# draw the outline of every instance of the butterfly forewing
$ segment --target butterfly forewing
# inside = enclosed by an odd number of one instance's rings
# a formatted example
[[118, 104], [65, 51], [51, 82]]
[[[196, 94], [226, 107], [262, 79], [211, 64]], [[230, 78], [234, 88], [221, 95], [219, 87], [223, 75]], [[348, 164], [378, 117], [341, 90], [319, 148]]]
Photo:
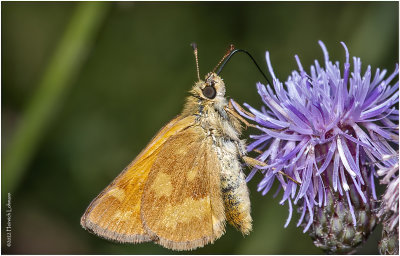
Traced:
[[121, 242], [129, 242], [134, 243], [154, 240], [144, 231], [140, 215], [141, 200], [144, 186], [147, 179], [148, 175], [159, 152], [165, 143], [176, 134], [193, 124], [195, 117], [188, 117], [184, 118], [176, 118], [161, 129], [148, 145], [117, 178], [96, 197], [89, 206], [81, 219], [81, 225], [86, 229], [104, 238]]

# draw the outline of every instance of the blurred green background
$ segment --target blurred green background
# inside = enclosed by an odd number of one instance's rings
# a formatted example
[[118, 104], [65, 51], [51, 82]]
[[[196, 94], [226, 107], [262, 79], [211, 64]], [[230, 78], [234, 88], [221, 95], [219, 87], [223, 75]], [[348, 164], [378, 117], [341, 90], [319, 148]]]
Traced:
[[[74, 2], [53, 3], [49, 2], [1, 2], [2, 32], [2, 77], [2, 146], [2, 253], [35, 254], [167, 254], [174, 253], [155, 244], [124, 245], [111, 243], [88, 233], [80, 227], [79, 220], [91, 200], [131, 161], [162, 126], [180, 112], [188, 91], [196, 79], [195, 61], [189, 43], [196, 42], [199, 48], [199, 61], [202, 77], [215, 66], [231, 43], [252, 53], [265, 70], [265, 51], [270, 50], [275, 73], [283, 81], [296, 66], [293, 56], [298, 53], [304, 68], [308, 68], [314, 59], [323, 59], [317, 40], [324, 40], [332, 60], [344, 61], [345, 53], [339, 42], [344, 40], [353, 56], [360, 56], [365, 68], [367, 64], [392, 71], [398, 59], [398, 2], [323, 3], [227, 2], [122, 2], [118, 3]], [[282, 228], [288, 215], [287, 206], [278, 205], [280, 195], [274, 199], [270, 193], [263, 198], [255, 189], [261, 177], [257, 175], [250, 183], [254, 231], [246, 238], [229, 226], [225, 235], [215, 243], [189, 253], [198, 254], [318, 254], [323, 253], [314, 247], [310, 238], [302, 233], [302, 228], [295, 228], [298, 217], [296, 213], [287, 229]], [[227, 96], [254, 106], [261, 105], [254, 85], [263, 79], [247, 56], [239, 55], [234, 57], [221, 73], [227, 85]], [[12, 246], [7, 248], [5, 239], [7, 193], [11, 193], [12, 219]], [[362, 254], [377, 254], [377, 244], [380, 234], [379, 226], [363, 248], [357, 251]]]

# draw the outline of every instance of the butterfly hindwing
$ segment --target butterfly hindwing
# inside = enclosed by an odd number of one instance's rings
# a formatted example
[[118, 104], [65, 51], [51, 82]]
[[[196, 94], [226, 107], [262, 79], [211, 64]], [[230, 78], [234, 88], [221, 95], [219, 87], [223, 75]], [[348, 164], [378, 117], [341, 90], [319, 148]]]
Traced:
[[141, 215], [145, 231], [152, 236], [156, 237], [156, 242], [168, 248], [176, 250], [190, 250], [211, 243], [224, 233], [225, 215], [220, 186], [220, 165], [213, 147], [211, 137], [206, 135], [203, 129], [199, 126], [191, 126], [170, 138], [162, 147], [157, 155], [147, 179], [141, 203]]

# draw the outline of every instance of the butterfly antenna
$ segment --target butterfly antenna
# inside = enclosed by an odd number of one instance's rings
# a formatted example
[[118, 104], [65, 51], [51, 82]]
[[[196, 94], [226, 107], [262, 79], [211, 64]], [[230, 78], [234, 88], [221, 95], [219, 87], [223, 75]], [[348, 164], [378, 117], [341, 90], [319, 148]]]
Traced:
[[272, 85], [272, 84], [267, 77], [250, 53], [245, 50], [239, 49], [235, 49], [228, 53], [226, 57], [224, 55], [224, 57], [221, 61], [222, 63], [216, 73], [218, 76], [222, 70], [231, 57], [238, 52], [242, 52], [244, 53], [251, 58], [251, 59], [267, 82]]
[[197, 44], [195, 43], [191, 43], [191, 45], [194, 51], [195, 59], [196, 63], [197, 75], [199, 81], [200, 79], [199, 67], [198, 60], [198, 53]]
[[215, 72], [215, 71], [228, 56], [233, 52], [235, 48], [233, 44], [231, 44], [229, 48], [225, 54], [213, 70], [212, 72], [216, 73]]

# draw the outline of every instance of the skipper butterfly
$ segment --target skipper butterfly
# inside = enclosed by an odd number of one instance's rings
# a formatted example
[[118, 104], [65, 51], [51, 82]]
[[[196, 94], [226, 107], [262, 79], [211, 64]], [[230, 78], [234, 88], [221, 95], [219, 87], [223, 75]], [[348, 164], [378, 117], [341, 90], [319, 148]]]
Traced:
[[248, 123], [236, 113], [225, 97], [225, 84], [216, 69], [224, 61], [229, 59], [234, 50], [232, 46], [213, 71], [207, 74], [204, 80], [200, 79], [198, 64], [197, 47], [193, 45], [196, 61], [198, 81], [191, 89], [182, 113], [165, 125], [138, 156], [92, 201], [81, 219], [82, 227], [99, 236], [114, 241], [126, 243], [138, 243], [152, 241], [172, 250], [191, 250], [213, 242], [224, 234], [226, 221], [246, 235], [252, 230], [252, 219], [250, 215], [250, 206], [249, 193], [242, 168], [241, 160], [251, 165], [266, 165], [246, 156], [245, 143], [239, 138], [242, 129], [241, 122]]

